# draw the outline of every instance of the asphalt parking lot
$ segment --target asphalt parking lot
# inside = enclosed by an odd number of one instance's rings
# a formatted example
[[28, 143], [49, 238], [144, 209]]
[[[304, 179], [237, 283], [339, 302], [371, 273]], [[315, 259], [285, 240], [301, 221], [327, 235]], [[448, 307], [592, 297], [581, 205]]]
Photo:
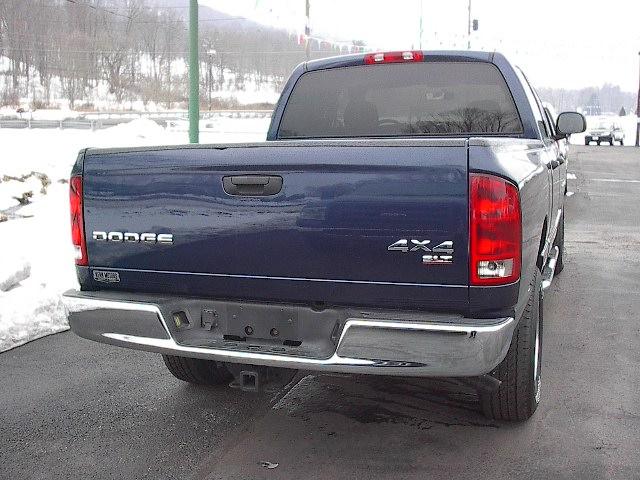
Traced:
[[[640, 150], [632, 147], [573, 147], [569, 170], [577, 177], [570, 180], [566, 211], [566, 266], [544, 299], [543, 402], [532, 420], [517, 426], [489, 421], [480, 414], [474, 393], [453, 380], [391, 379], [368, 377], [304, 377], [286, 393], [254, 395], [225, 388], [201, 388], [183, 384], [168, 374], [159, 356], [88, 342], [68, 332], [45, 338], [0, 355], [0, 479], [175, 478], [232, 479], [358, 479], [396, 478], [640, 479]], [[273, 469], [265, 468], [259, 462], [271, 462]]]

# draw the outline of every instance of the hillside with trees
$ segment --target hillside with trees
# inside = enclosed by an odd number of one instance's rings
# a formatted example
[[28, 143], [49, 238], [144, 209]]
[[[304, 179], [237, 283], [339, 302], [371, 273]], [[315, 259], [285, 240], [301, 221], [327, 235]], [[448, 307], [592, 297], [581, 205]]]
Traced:
[[[188, 0], [1, 0], [0, 5], [0, 106], [37, 108], [67, 106], [73, 109], [136, 108], [185, 108], [187, 100], [187, 36]], [[244, 97], [263, 102], [273, 102], [293, 67], [306, 59], [305, 40], [299, 34], [262, 25], [242, 17], [235, 17], [201, 5], [200, 10], [200, 92], [202, 108], [237, 108], [242, 93], [250, 90], [258, 94]], [[539, 94], [559, 111], [590, 107], [602, 112], [635, 112], [635, 95], [612, 85], [578, 90], [539, 88]], [[365, 50], [361, 40], [338, 44], [312, 37], [310, 41], [311, 58]], [[261, 98], [260, 92], [271, 92], [267, 100]]]
[[[136, 100], [168, 107], [184, 104], [187, 98], [187, 1], [120, 0], [3, 0], [0, 4], [0, 105], [17, 105], [21, 99], [28, 98], [33, 105], [39, 108], [50, 105], [54, 98], [66, 98], [70, 107], [92, 107], [91, 102], [98, 98], [108, 98], [115, 104]], [[200, 6], [200, 77], [202, 102], [206, 107], [210, 96], [217, 102], [233, 103], [233, 99], [216, 99], [216, 91], [241, 91], [246, 88], [279, 90], [293, 67], [305, 59], [305, 47], [297, 34], [264, 26], [240, 17], [235, 17]], [[315, 41], [311, 43], [312, 57], [332, 55], [346, 50], [328, 43]]]
[[606, 84], [600, 87], [592, 87], [574, 90], [551, 88], [539, 88], [538, 92], [541, 98], [555, 106], [558, 112], [572, 110], [580, 109], [584, 111], [595, 110], [605, 113], [613, 113], [618, 114], [623, 107], [625, 111], [631, 113], [635, 112], [636, 106], [637, 96], [630, 92], [621, 91], [620, 87], [616, 85]]

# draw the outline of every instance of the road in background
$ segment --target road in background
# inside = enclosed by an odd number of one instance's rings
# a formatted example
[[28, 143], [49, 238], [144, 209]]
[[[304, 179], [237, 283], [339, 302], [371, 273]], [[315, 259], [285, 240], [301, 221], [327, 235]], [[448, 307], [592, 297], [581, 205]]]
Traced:
[[[180, 383], [166, 372], [159, 356], [92, 343], [67, 332], [39, 340], [0, 355], [0, 429], [3, 446], [0, 452], [0, 478], [164, 478], [252, 479], [415, 478], [623, 479], [640, 478], [640, 321], [640, 153], [637, 148], [573, 147], [569, 169], [578, 179], [569, 181], [569, 190], [576, 193], [567, 199], [566, 267], [545, 297], [542, 404], [533, 419], [524, 424], [510, 425], [487, 420], [479, 414], [474, 393], [452, 380], [441, 380], [306, 376], [289, 391], [276, 395], [254, 395], [223, 388], [199, 388]], [[259, 462], [279, 464], [268, 470]]]
[[[154, 121], [159, 125], [173, 130], [182, 129], [188, 129], [188, 111], [175, 110], [152, 112], [141, 111], [119, 112], [89, 112], [85, 113], [66, 111], [60, 111], [57, 118], [46, 118], [56, 115], [56, 111], [45, 111], [41, 115], [39, 111], [26, 113], [20, 116], [16, 115], [9, 118], [0, 117], [0, 129], [23, 129], [96, 130], [103, 129], [131, 122], [136, 119], [146, 119]], [[273, 110], [213, 110], [209, 111], [202, 111], [200, 117], [200, 129], [208, 129], [207, 125], [211, 120], [222, 119], [270, 119]], [[70, 113], [69, 117], [65, 117], [64, 112]]]

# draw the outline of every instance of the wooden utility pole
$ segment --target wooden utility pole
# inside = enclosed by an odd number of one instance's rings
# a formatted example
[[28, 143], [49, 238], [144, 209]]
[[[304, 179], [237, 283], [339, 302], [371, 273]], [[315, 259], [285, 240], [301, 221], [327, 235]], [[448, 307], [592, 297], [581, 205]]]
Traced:
[[639, 54], [639, 79], [638, 94], [636, 110], [637, 121], [636, 132], [636, 138], [635, 145], [636, 147], [640, 147], [640, 51]]
[[311, 31], [310, 26], [310, 0], [305, 0], [305, 36], [306, 44], [305, 49], [306, 57], [307, 61], [310, 60], [310, 35]]
[[471, 26], [472, 22], [471, 17], [471, 0], [468, 0], [468, 50], [472, 49], [471, 48]]
[[422, 50], [423, 29], [423, 0], [420, 0], [420, 9], [419, 30], [419, 50]]

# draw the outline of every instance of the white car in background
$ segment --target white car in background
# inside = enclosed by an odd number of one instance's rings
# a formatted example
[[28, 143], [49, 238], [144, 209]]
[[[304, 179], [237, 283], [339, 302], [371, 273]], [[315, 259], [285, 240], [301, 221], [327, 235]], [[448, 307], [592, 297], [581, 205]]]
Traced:
[[598, 146], [603, 142], [608, 143], [613, 147], [614, 142], [618, 142], [622, 145], [624, 145], [625, 132], [618, 123], [605, 120], [600, 120], [596, 127], [589, 130], [585, 137], [585, 145], [588, 145], [592, 142], [596, 142]]

